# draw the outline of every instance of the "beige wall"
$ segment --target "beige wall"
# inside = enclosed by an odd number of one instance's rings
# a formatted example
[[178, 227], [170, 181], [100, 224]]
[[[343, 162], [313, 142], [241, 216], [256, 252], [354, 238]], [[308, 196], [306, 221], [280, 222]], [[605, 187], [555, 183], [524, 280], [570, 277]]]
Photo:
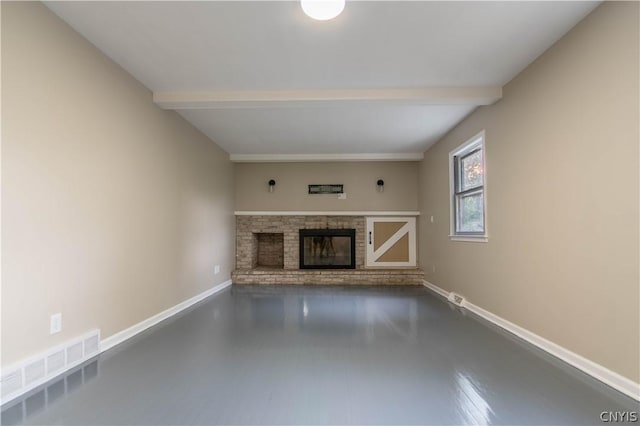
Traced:
[[[447, 290], [458, 292], [474, 303], [635, 381], [640, 381], [639, 362], [639, 199], [639, 58], [638, 3], [611, 3], [601, 6], [504, 88], [504, 99], [495, 105], [478, 109], [428, 151], [420, 167], [421, 261], [429, 281]], [[486, 152], [489, 243], [449, 242], [448, 152], [482, 129], [486, 129]]]
[[[417, 194], [418, 162], [336, 162], [329, 163], [240, 163], [235, 165], [235, 198], [236, 210], [271, 211], [291, 210], [296, 211], [360, 211], [364, 210], [377, 211], [416, 211], [418, 207]], [[347, 194], [347, 199], [341, 200], [335, 195], [308, 195], [308, 184], [344, 184], [344, 190]], [[378, 193], [376, 183], [379, 178], [385, 180], [384, 192]], [[269, 193], [267, 182], [273, 178], [277, 183], [273, 193]]]
[[[233, 170], [226, 153], [173, 112], [163, 111], [153, 105], [151, 93], [45, 8], [41, 3], [2, 3], [2, 322], [2, 364], [7, 365], [97, 327], [105, 338], [228, 279], [234, 261]], [[49, 336], [49, 316], [60, 311], [63, 316], [63, 333]], [[214, 264], [221, 264], [222, 272], [214, 276]]]

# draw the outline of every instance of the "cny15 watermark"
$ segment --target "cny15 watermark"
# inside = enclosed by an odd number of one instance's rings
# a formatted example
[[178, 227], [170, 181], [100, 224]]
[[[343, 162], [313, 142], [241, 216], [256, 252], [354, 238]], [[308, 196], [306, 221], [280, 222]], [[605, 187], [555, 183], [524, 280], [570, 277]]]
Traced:
[[600, 414], [600, 421], [604, 423], [638, 423], [640, 416], [639, 411], [602, 411]]

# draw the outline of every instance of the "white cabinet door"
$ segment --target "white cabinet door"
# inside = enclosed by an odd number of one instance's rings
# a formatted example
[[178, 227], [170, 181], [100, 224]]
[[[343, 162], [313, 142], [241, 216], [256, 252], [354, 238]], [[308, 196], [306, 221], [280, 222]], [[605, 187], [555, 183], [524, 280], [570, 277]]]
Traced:
[[365, 265], [369, 267], [416, 267], [416, 222], [415, 217], [366, 217], [366, 261]]

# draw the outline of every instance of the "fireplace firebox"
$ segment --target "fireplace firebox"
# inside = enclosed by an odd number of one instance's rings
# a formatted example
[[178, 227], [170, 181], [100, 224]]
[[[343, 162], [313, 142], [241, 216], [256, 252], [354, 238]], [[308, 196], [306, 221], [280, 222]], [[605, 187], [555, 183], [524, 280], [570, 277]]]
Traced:
[[355, 269], [355, 229], [299, 229], [300, 253], [300, 269]]

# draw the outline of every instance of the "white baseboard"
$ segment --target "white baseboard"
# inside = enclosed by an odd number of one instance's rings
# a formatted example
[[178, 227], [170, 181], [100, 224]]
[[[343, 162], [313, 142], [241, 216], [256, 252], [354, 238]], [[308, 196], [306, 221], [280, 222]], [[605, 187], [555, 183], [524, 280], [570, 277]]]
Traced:
[[[622, 393], [636, 400], [640, 401], [640, 384], [633, 381], [607, 368], [569, 350], [532, 332], [465, 300], [462, 304], [462, 307], [524, 340], [572, 366], [578, 369]], [[448, 298], [449, 292], [425, 280], [423, 283], [425, 287], [444, 298]]]
[[446, 291], [425, 280], [423, 280], [423, 284], [428, 288], [445, 299], [448, 299], [450, 293]]
[[228, 280], [207, 290], [195, 296], [161, 312], [140, 322], [105, 339], [101, 340], [100, 345], [100, 352], [103, 352], [117, 345], [142, 332], [164, 320], [184, 310], [206, 298], [228, 287], [232, 284], [232, 280]]
[[[10, 366], [3, 368], [0, 377], [0, 382], [2, 390], [0, 394], [0, 405], [6, 404], [49, 381], [65, 373], [86, 361], [170, 317], [186, 309], [208, 297], [228, 287], [233, 283], [230, 279], [195, 296], [138, 323], [105, 339], [100, 340], [100, 330], [96, 330], [62, 344], [36, 355], [27, 358]], [[53, 371], [49, 371], [49, 356], [60, 351], [64, 352], [63, 366]], [[28, 382], [26, 368], [38, 361], [42, 364], [42, 376]], [[76, 359], [70, 359], [66, 351], [68, 348], [80, 344], [80, 357]], [[92, 344], [90, 350], [87, 344], [89, 338], [95, 337], [95, 345]], [[6, 386], [12, 386], [9, 390]]]

